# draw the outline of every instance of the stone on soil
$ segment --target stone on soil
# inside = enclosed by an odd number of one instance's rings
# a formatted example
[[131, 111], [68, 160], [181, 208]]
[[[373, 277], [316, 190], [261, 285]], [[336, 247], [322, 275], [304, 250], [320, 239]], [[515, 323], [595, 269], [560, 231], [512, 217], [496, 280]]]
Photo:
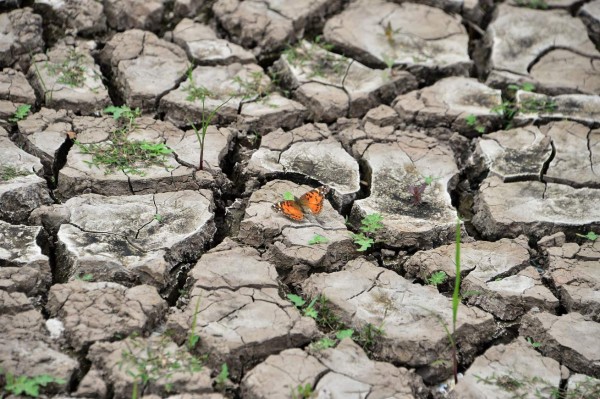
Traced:
[[34, 3], [35, 10], [44, 17], [44, 21], [53, 36], [61, 37], [66, 31], [75, 35], [80, 35], [85, 37], [105, 32], [107, 28], [107, 19], [104, 13], [104, 8], [103, 3], [93, 0], [64, 0], [60, 1], [46, 0], [39, 0]]
[[57, 261], [59, 265], [57, 275], [60, 282], [90, 273], [95, 281], [112, 281], [127, 285], [144, 283], [152, 285], [161, 290], [174, 289], [176, 282], [175, 268], [179, 263], [192, 261], [198, 258], [215, 233], [212, 192], [202, 191], [184, 191], [151, 195], [105, 197], [93, 194], [82, 195], [67, 201], [62, 207], [67, 207], [69, 219], [62, 222], [58, 235]]
[[600, 322], [600, 270], [598, 266], [600, 259], [600, 240], [586, 242], [581, 245], [575, 243], [559, 244], [547, 248], [548, 260], [548, 273], [554, 285], [559, 291], [561, 298], [561, 302], [568, 312], [577, 312], [581, 314], [588, 320]]
[[[397, 131], [395, 137], [397, 141], [388, 143], [355, 144], [355, 152], [360, 152], [357, 147], [366, 148], [362, 153], [362, 159], [371, 176], [371, 188], [369, 197], [354, 202], [350, 219], [355, 226], [360, 226], [360, 221], [364, 216], [375, 213], [382, 214], [385, 228], [377, 234], [377, 239], [392, 247], [414, 247], [427, 248], [454, 240], [456, 210], [452, 207], [449, 192], [451, 181], [458, 172], [451, 149], [436, 139], [417, 132]], [[410, 192], [419, 188], [422, 184], [426, 184], [418, 204]], [[425, 183], [425, 177], [432, 177], [431, 185]]]
[[408, 3], [396, 4], [382, 1], [360, 0], [352, 3], [341, 13], [336, 15], [328, 20], [323, 31], [325, 39], [351, 57], [367, 65], [383, 68], [390, 64], [403, 67], [423, 78], [428, 78], [436, 76], [459, 75], [468, 76], [472, 63], [467, 53], [468, 35], [458, 16], [452, 16], [439, 9], [420, 4]]
[[381, 398], [414, 399], [427, 397], [427, 391], [419, 376], [404, 368], [398, 368], [388, 363], [374, 361], [370, 360], [362, 349], [350, 339], [344, 339], [336, 347], [307, 353], [299, 349], [289, 349], [278, 354], [270, 356], [263, 362], [247, 373], [242, 381], [241, 386], [244, 397], [259, 399], [288, 399], [291, 392], [297, 393], [297, 386], [314, 386], [313, 391], [317, 397], [363, 398], [365, 394], [370, 398]]
[[341, 0], [301, 0], [290, 2], [286, 1], [266, 0], [268, 1], [256, 0], [243, 1], [237, 0], [217, 0], [212, 9], [218, 22], [230, 36], [231, 40], [246, 48], [250, 48], [255, 55], [266, 55], [282, 48], [287, 44], [295, 41], [303, 35], [305, 29], [315, 28], [319, 21], [340, 9], [342, 4]]
[[[201, 337], [194, 351], [198, 353], [210, 353], [208, 363], [219, 368], [223, 362], [227, 363], [233, 378], [239, 378], [242, 371], [271, 355], [288, 348], [306, 344], [319, 334], [314, 319], [303, 317], [291, 302], [280, 297], [277, 271], [272, 263], [262, 260], [258, 252], [252, 248], [241, 246], [228, 238], [218, 246], [203, 256], [189, 274], [187, 286], [189, 298], [182, 310], [174, 309], [167, 321], [167, 328], [173, 331], [173, 339], [181, 344], [187, 340], [190, 329], [195, 319], [196, 326], [195, 334]], [[240, 265], [243, 265], [244, 273], [240, 273]]]
[[49, 193], [46, 181], [36, 174], [42, 174], [42, 165], [39, 159], [21, 149], [9, 139], [7, 131], [0, 127], [0, 220], [15, 223], [22, 223], [26, 221], [32, 211], [41, 206], [53, 203]]
[[70, 346], [77, 351], [84, 350], [97, 341], [107, 341], [134, 333], [144, 333], [150, 331], [157, 326], [167, 309], [167, 303], [160, 297], [156, 288], [145, 285], [141, 285], [129, 288], [116, 283], [106, 282], [87, 282], [75, 280], [65, 284], [56, 284], [51, 287], [46, 308], [51, 317], [56, 317], [63, 322], [65, 329], [65, 337]]
[[[378, 358], [406, 366], [417, 368], [425, 380], [432, 382], [439, 381], [450, 375], [450, 370], [443, 367], [430, 365], [436, 360], [450, 359], [447, 336], [441, 323], [450, 325], [452, 314], [451, 299], [443, 296], [433, 287], [413, 284], [396, 273], [377, 266], [363, 259], [358, 259], [348, 263], [342, 271], [327, 274], [321, 273], [313, 274], [302, 283], [303, 292], [308, 297], [325, 296], [333, 312], [339, 317], [341, 321], [356, 331], [363, 329], [368, 325], [384, 328], [385, 334], [376, 338], [375, 354]], [[464, 306], [458, 319], [455, 338], [460, 348], [463, 359], [472, 359], [479, 348], [491, 339], [495, 326], [493, 317], [485, 312], [475, 308]]]
[[216, 34], [209, 26], [199, 23], [185, 17], [173, 30], [173, 41], [184, 49], [190, 59], [194, 60], [197, 65], [225, 65], [235, 63], [247, 64], [256, 62], [254, 55], [240, 46], [219, 38]]
[[159, 38], [153, 33], [136, 29], [132, 29], [124, 32], [115, 34], [100, 53], [100, 61], [111, 70], [117, 92], [132, 109], [138, 107], [145, 111], [153, 111], [158, 104], [158, 100], [169, 91], [177, 86], [185, 75], [189, 64], [185, 51], [178, 46]]
[[36, 243], [43, 229], [39, 226], [13, 225], [0, 221], [0, 241], [3, 245], [0, 249], [0, 289], [9, 292], [21, 292], [31, 297], [45, 293], [52, 281], [50, 266], [48, 257], [42, 254], [41, 248]]
[[[275, 211], [272, 206], [283, 199], [283, 194], [288, 191], [298, 197], [311, 190], [310, 186], [300, 185], [280, 180], [275, 180], [266, 184], [251, 195], [244, 217], [241, 223], [238, 238], [244, 243], [253, 247], [268, 246], [268, 252], [266, 256], [280, 268], [287, 271], [295, 271], [305, 276], [310, 268], [326, 268], [330, 270], [338, 268], [346, 261], [354, 256], [354, 245], [344, 223], [344, 218], [334, 210], [326, 198], [322, 212], [317, 215], [308, 214], [303, 221], [294, 221]], [[308, 244], [315, 235], [324, 236], [328, 242], [316, 244]], [[297, 280], [296, 276], [291, 279]]]
[[111, 104], [107, 89], [104, 85], [100, 69], [95, 63], [91, 55], [91, 51], [95, 45], [88, 42], [82, 42], [75, 44], [68, 44], [61, 42], [46, 53], [46, 59], [35, 61], [29, 70], [28, 76], [44, 106], [62, 110], [70, 110], [83, 115], [89, 115], [98, 113]]
[[[195, 134], [191, 131], [185, 133], [169, 123], [147, 117], [138, 118], [133, 129], [124, 133], [129, 142], [143, 141], [149, 144], [164, 144], [175, 152], [164, 154], [163, 163], [145, 165], [141, 162], [128, 164], [110, 170], [105, 164], [94, 162], [94, 155], [85, 151], [96, 146], [110, 149], [112, 135], [121, 134], [118, 126], [126, 126], [125, 121], [118, 125], [110, 117], [92, 118], [74, 117], [72, 127], [77, 134], [77, 140], [82, 145], [74, 145], [69, 151], [66, 164], [58, 173], [58, 193], [64, 200], [83, 193], [95, 193], [105, 195], [122, 195], [145, 194], [183, 190], [194, 190], [214, 184], [213, 176], [208, 170], [196, 171], [200, 151]], [[207, 138], [218, 136], [225, 136], [224, 141], [220, 137], [213, 143], [208, 144], [204, 166], [210, 165], [211, 169], [220, 174], [218, 167], [222, 152], [228, 148], [229, 137], [227, 128], [218, 133], [211, 131]], [[179, 162], [176, 156], [178, 150], [184, 154], [184, 162]], [[188, 146], [182, 148], [183, 143]]]
[[596, 95], [572, 94], [565, 94], [554, 96], [547, 96], [543, 94], [527, 92], [519, 90], [516, 94], [516, 103], [519, 108], [519, 112], [514, 119], [516, 123], [522, 124], [532, 122], [549, 122], [553, 120], [571, 120], [589, 125], [593, 125], [600, 122], [600, 97]]
[[117, 0], [105, 0], [104, 3], [105, 12], [107, 17], [108, 25], [113, 29], [119, 31], [134, 29], [139, 29], [152, 31], [156, 31], [160, 30], [165, 9], [165, 2], [162, 0], [132, 0], [124, 2]]
[[537, 389], [543, 395], [549, 395], [558, 388], [561, 381], [561, 365], [552, 358], [541, 356], [524, 338], [520, 337], [511, 343], [506, 345], [502, 344], [493, 346], [482, 355], [476, 358], [463, 377], [456, 386], [451, 395], [452, 399], [478, 399], [483, 398], [512, 399], [519, 395], [526, 397]]
[[34, 13], [31, 8], [26, 7], [8, 12], [4, 12], [0, 14], [0, 68], [13, 67], [17, 68], [23, 71], [27, 70], [31, 62], [31, 58], [30, 54], [35, 54], [43, 51], [44, 45], [44, 41], [42, 37], [42, 17]]
[[360, 188], [359, 166], [355, 159], [344, 150], [339, 142], [332, 138], [330, 130], [323, 124], [308, 124], [287, 132], [280, 129], [272, 132], [261, 140], [261, 146], [251, 157], [246, 171], [250, 176], [261, 179], [283, 176], [287, 173], [300, 174], [329, 186], [336, 191], [333, 195], [334, 203], [338, 206], [348, 205], [355, 197]]
[[140, 367], [147, 365], [142, 371], [150, 377], [150, 381], [144, 386], [144, 394], [149, 395], [154, 394], [164, 398], [169, 395], [187, 393], [195, 396], [212, 392], [212, 382], [210, 376], [210, 369], [205, 366], [200, 368], [201, 361], [193, 358], [184, 345], [180, 347], [167, 336], [152, 335], [148, 338], [132, 337], [116, 342], [101, 342], [93, 344], [89, 351], [87, 357], [107, 379], [116, 397], [125, 398], [132, 397], [135, 382], [142, 386]]
[[586, 320], [580, 313], [570, 313], [560, 316], [547, 313], [532, 312], [523, 317], [519, 331], [522, 336], [529, 336], [533, 341], [543, 343], [538, 349], [542, 354], [552, 358], [576, 372], [586, 374], [600, 379], [600, 347], [597, 339], [600, 334], [600, 323]]
[[[440, 80], [432, 85], [419, 90], [398, 96], [394, 101], [393, 106], [403, 121], [428, 127], [445, 126], [468, 136], [480, 135], [479, 129], [488, 132], [500, 126], [501, 118], [493, 109], [502, 103], [501, 91], [492, 89], [472, 78], [460, 77], [451, 77]], [[474, 117], [476, 122], [469, 124], [468, 120]]]
[[600, 62], [594, 59], [600, 55], [589, 38], [585, 26], [581, 20], [570, 16], [569, 12], [558, 10], [537, 10], [521, 7], [513, 7], [502, 3], [497, 9], [497, 15], [487, 28], [486, 41], [489, 45], [491, 53], [488, 67], [491, 71], [486, 82], [493, 86], [505, 86], [513, 83], [532, 82], [538, 90], [551, 94], [579, 93], [598, 94], [600, 89], [600, 79], [595, 71], [594, 64]]
[[352, 117], [362, 117], [367, 111], [383, 102], [389, 103], [396, 95], [415, 89], [417, 85], [416, 81], [411, 74], [403, 71], [382, 71], [369, 68], [356, 61], [326, 50], [315, 43], [303, 41], [295, 47], [281, 56], [274, 66], [282, 81], [289, 89], [294, 90], [294, 96], [309, 109], [312, 119], [316, 121], [333, 122], [339, 117], [345, 116]]

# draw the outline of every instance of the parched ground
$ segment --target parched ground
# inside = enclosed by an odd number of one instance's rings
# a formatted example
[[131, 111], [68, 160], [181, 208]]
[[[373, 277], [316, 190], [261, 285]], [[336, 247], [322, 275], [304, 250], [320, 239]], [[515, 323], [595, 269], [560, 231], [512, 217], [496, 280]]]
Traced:
[[[8, 0], [0, 2], [0, 397], [242, 399], [391, 399], [600, 398], [600, 104], [600, 0], [466, 0], [128, 0]], [[457, 225], [461, 233], [461, 304], [452, 330]], [[453, 342], [458, 361], [458, 383], [453, 382]]]

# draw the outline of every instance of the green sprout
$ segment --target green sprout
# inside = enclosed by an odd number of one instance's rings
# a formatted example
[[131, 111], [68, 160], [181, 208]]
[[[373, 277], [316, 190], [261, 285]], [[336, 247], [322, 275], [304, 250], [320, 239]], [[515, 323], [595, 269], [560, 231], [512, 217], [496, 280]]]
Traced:
[[20, 121], [26, 118], [29, 114], [31, 109], [31, 105], [25, 104], [23, 104], [18, 106], [15, 112], [11, 118], [9, 118], [9, 121], [15, 123]]
[[317, 234], [315, 234], [308, 242], [309, 245], [320, 244], [326, 243], [330, 241], [325, 237], [321, 235]]

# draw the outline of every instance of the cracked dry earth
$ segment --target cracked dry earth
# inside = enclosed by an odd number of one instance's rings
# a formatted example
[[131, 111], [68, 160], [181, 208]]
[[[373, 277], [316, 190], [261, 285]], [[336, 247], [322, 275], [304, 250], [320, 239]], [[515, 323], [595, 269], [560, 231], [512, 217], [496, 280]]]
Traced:
[[[20, 397], [12, 378], [50, 376], [52, 381], [39, 387], [39, 396], [56, 398], [343, 399], [600, 398], [600, 241], [587, 233], [600, 231], [600, 0], [423, 0], [419, 1], [349, 0], [7, 0], [0, 5], [0, 397]], [[298, 197], [321, 184], [330, 187], [321, 212], [296, 222], [271, 208], [288, 192]], [[452, 351], [445, 328], [452, 323], [456, 218], [461, 217], [461, 302], [453, 338], [458, 350], [459, 383], [452, 379]], [[98, 160], [96, 149], [130, 147], [165, 150], [155, 162], [131, 161], [111, 166]], [[377, 212], [385, 226], [372, 235], [376, 244], [362, 252], [353, 240], [363, 218]], [[199, 137], [194, 130], [209, 115], [201, 169]], [[110, 114], [102, 110], [125, 105], [141, 113]], [[307, 303], [296, 307], [287, 294], [300, 295]], [[442, 271], [448, 279], [434, 286], [430, 281]], [[336, 338], [337, 331], [353, 329], [352, 338]]]

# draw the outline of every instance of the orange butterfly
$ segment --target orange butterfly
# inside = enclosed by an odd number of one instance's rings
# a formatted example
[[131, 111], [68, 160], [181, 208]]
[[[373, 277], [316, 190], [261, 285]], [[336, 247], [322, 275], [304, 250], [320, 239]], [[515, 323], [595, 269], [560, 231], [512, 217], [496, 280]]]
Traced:
[[300, 221], [304, 219], [307, 210], [314, 214], [319, 214], [322, 210], [325, 197], [330, 190], [329, 186], [322, 186], [307, 192], [299, 198], [295, 197], [295, 200], [283, 200], [273, 205], [273, 209], [278, 212], [293, 220]]

